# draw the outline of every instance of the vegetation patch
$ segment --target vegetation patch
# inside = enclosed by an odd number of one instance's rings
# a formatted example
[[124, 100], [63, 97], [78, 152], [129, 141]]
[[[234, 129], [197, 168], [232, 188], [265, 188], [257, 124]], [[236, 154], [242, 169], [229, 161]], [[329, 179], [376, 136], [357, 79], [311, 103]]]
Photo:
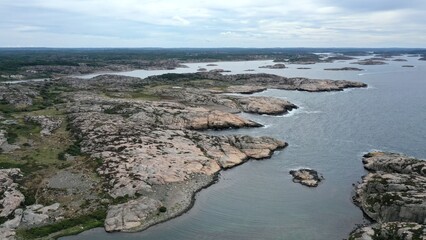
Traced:
[[52, 234], [56, 233], [55, 238], [68, 235], [76, 234], [89, 229], [103, 226], [106, 215], [106, 209], [98, 209], [92, 213], [73, 218], [68, 219], [57, 222], [50, 225], [38, 227], [27, 229], [21, 229], [17, 231], [18, 237], [25, 239], [32, 239], [46, 237]]

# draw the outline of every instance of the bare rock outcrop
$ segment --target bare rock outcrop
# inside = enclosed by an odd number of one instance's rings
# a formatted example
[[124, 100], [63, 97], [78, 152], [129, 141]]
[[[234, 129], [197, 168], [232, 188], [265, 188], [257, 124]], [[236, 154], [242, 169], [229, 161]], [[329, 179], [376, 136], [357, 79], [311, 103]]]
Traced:
[[16, 182], [16, 180], [22, 177], [21, 171], [16, 168], [11, 169], [0, 169], [0, 217], [7, 217], [13, 213], [21, 204], [25, 200], [24, 196], [18, 189], [18, 185]]
[[374, 152], [365, 155], [363, 159], [364, 166], [368, 171], [373, 171], [363, 178], [362, 183], [357, 186], [355, 202], [356, 201], [367, 215], [376, 221], [385, 222], [397, 221], [406, 222], [416, 222], [421, 224], [425, 224], [426, 214], [426, 194], [423, 189], [426, 189], [426, 162], [421, 160], [394, 153]]
[[62, 120], [47, 116], [41, 115], [39, 116], [25, 116], [24, 119], [26, 122], [30, 122], [35, 123], [41, 126], [42, 129], [41, 130], [40, 134], [43, 136], [47, 136], [52, 134], [56, 129], [60, 128], [61, 124], [62, 124]]
[[125, 203], [112, 206], [109, 207], [107, 216], [105, 222], [105, 230], [109, 232], [113, 231], [117, 231], [130, 230], [142, 225], [142, 222], [146, 221], [153, 217], [158, 213], [160, 208], [163, 204], [159, 201], [151, 198], [146, 197], [142, 197], [135, 200], [132, 200]]
[[23, 226], [25, 227], [44, 224], [48, 223], [50, 221], [55, 221], [55, 217], [60, 216], [59, 206], [58, 202], [49, 206], [35, 205], [28, 206], [23, 209], [21, 207], [25, 199], [24, 195], [18, 190], [19, 185], [15, 182], [22, 177], [21, 169], [13, 168], [11, 169], [0, 169], [0, 217], [8, 219], [0, 225], [0, 239], [5, 239], [10, 240], [15, 239], [16, 229]]
[[254, 74], [237, 74], [223, 75], [219, 73], [209, 72], [199, 72], [201, 73], [185, 74], [181, 74], [173, 75], [169, 74], [157, 76], [152, 76], [145, 79], [147, 81], [152, 81], [171, 82], [172, 79], [176, 84], [176, 78], [181, 82], [196, 79], [205, 79], [214, 80], [218, 82], [231, 84], [232, 85], [252, 85], [278, 89], [307, 91], [311, 92], [334, 91], [340, 91], [346, 88], [356, 88], [367, 87], [366, 83], [342, 80], [323, 80], [303, 78], [298, 77], [294, 78], [290, 78], [269, 74], [262, 73]]
[[23, 107], [32, 105], [35, 97], [39, 96], [39, 93], [28, 86], [20, 84], [19, 86], [17, 85], [0, 85], [0, 102], [4, 102], [8, 104], [10, 104], [16, 107]]
[[320, 175], [319, 175], [317, 171], [310, 169], [309, 169], [303, 168], [305, 169], [292, 170], [289, 172], [293, 177], [293, 182], [299, 183], [306, 186], [311, 187], [317, 187], [319, 184], [324, 178]]
[[349, 240], [364, 240], [387, 239], [410, 240], [426, 240], [426, 229], [425, 225], [409, 222], [388, 222], [390, 223], [379, 224], [375, 224], [356, 229], [355, 231], [350, 234]]
[[[215, 105], [218, 108], [224, 108], [228, 110], [228, 112], [239, 112], [241, 111], [249, 113], [275, 115], [284, 114], [293, 109], [297, 108], [297, 106], [283, 99], [271, 97], [258, 97], [252, 96], [248, 97], [244, 96], [236, 96], [217, 93], [224, 93], [220, 91], [207, 90], [195, 88], [162, 88], [155, 91], [155, 95], [159, 95], [165, 98], [171, 98], [194, 107], [200, 106], [210, 108], [214, 108]], [[267, 88], [255, 86], [243, 86], [239, 89], [235, 86], [226, 88], [226, 93], [230, 91], [237, 92], [251, 93], [265, 90]], [[216, 111], [214, 115], [218, 115], [218, 117], [223, 118], [222, 113]], [[189, 111], [195, 113], [195, 108]]]
[[226, 90], [227, 92], [234, 93], [247, 94], [251, 94], [264, 91], [268, 88], [262, 86], [246, 85], [242, 85], [240, 86], [229, 86]]
[[370, 173], [363, 177], [362, 183], [357, 186], [354, 201], [371, 219], [378, 222], [378, 224], [359, 229], [352, 233], [350, 239], [387, 239], [387, 236], [399, 236], [399, 239], [426, 239], [425, 225], [426, 223], [426, 165], [425, 161], [406, 156], [401, 154], [381, 152], [373, 152], [365, 154], [363, 160], [364, 166]]
[[283, 99], [268, 97], [237, 97], [231, 99], [237, 102], [239, 106], [244, 112], [251, 113], [263, 114], [272, 115], [284, 114], [294, 109], [297, 109], [297, 106], [290, 102]]
[[48, 206], [44, 206], [40, 204], [36, 204], [28, 206], [26, 208], [23, 212], [21, 221], [21, 225], [24, 226], [28, 226], [45, 224], [46, 223], [53, 218], [54, 218], [55, 215], [59, 215], [58, 210], [60, 206], [59, 202]]
[[[129, 231], [146, 227], [155, 223], [158, 219], [149, 220], [153, 212], [157, 213], [159, 202], [170, 210], [163, 216], [172, 217], [181, 213], [190, 206], [193, 194], [200, 189], [213, 182], [217, 173], [222, 169], [233, 167], [250, 159], [261, 159], [270, 157], [275, 150], [285, 147], [287, 143], [267, 137], [233, 136], [213, 136], [193, 130], [213, 129], [233, 127], [255, 127], [260, 125], [236, 115], [215, 110], [210, 110], [200, 107], [187, 107], [181, 104], [174, 103], [108, 99], [100, 97], [91, 97], [74, 95], [74, 100], [79, 102], [71, 107], [69, 120], [77, 138], [81, 140], [81, 151], [103, 161], [97, 170], [99, 174], [108, 183], [107, 192], [114, 198], [125, 197], [136, 198], [127, 203], [110, 208], [105, 225], [108, 231]], [[142, 201], [147, 207], [135, 210], [138, 201]], [[136, 213], [130, 217], [125, 217], [122, 213], [130, 210]], [[162, 193], [157, 189], [169, 189]], [[137, 196], [150, 197], [142, 199]]]

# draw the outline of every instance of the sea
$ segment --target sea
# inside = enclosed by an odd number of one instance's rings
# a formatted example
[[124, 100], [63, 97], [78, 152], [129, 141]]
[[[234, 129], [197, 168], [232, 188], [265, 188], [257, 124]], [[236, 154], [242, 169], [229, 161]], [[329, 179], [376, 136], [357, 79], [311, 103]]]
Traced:
[[[324, 92], [314, 93], [271, 89], [254, 95], [282, 98], [295, 103], [299, 108], [283, 116], [274, 116], [247, 114], [240, 114], [245, 117], [261, 123], [265, 127], [257, 128], [207, 132], [214, 135], [245, 134], [255, 136], [269, 136], [288, 142], [288, 147], [275, 153], [270, 159], [257, 161], [251, 160], [240, 166], [221, 172], [217, 183], [197, 194], [195, 204], [190, 210], [181, 216], [151, 227], [145, 231], [134, 233], [106, 233], [103, 228], [96, 228], [77, 235], [60, 238], [64, 240], [110, 240], [114, 239], [137, 240], [218, 240], [260, 240], [339, 240], [347, 238], [349, 234], [357, 225], [369, 223], [359, 208], [353, 204], [354, 185], [366, 174], [361, 161], [363, 154], [375, 150], [397, 152], [420, 158], [426, 158], [426, 61], [419, 61], [418, 57], [400, 56], [392, 58], [383, 65], [362, 66], [350, 63], [370, 56], [357, 59], [307, 65], [290, 64], [284, 69], [265, 69], [258, 66], [273, 65], [273, 61], [216, 62], [217, 66], [206, 66], [213, 63], [187, 63], [188, 68], [154, 71], [139, 70], [114, 74], [141, 77], [173, 72], [178, 73], [196, 72], [198, 68], [214, 69], [218, 68], [231, 71], [224, 74], [249, 73], [269, 73], [289, 77], [305, 77], [315, 79], [350, 80], [363, 82], [369, 84], [367, 88], [345, 90], [338, 92]], [[309, 188], [293, 182], [289, 170], [308, 167], [316, 170], [326, 178], [317, 188]], [[325, 68], [340, 68], [342, 67], [358, 67], [364, 71], [326, 71]], [[404, 62], [391, 60], [401, 58], [408, 60]], [[87, 79], [96, 75], [92, 75], [81, 76]], [[402, 67], [409, 64], [415, 67]], [[302, 67], [311, 69], [298, 69]]]

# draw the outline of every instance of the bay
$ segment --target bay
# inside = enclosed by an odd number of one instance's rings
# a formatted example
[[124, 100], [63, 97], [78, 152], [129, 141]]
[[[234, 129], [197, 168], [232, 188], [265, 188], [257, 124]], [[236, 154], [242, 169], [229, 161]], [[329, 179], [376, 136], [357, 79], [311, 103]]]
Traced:
[[[245, 239], [325, 240], [346, 238], [355, 225], [365, 222], [362, 212], [352, 202], [353, 186], [365, 173], [362, 167], [361, 158], [364, 153], [375, 149], [385, 151], [399, 152], [420, 158], [426, 158], [426, 62], [410, 57], [404, 56], [407, 62], [388, 61], [386, 65], [362, 66], [349, 64], [355, 60], [309, 65], [290, 65], [285, 69], [260, 69], [259, 66], [271, 65], [273, 61], [227, 62], [217, 62], [218, 66], [208, 67], [206, 63], [186, 64], [190, 67], [171, 71], [186, 72], [193, 72], [200, 67], [232, 70], [229, 74], [246, 73], [247, 69], [290, 77], [307, 77], [317, 79], [352, 80], [366, 82], [370, 87], [363, 89], [351, 89], [340, 92], [311, 93], [270, 89], [257, 95], [284, 98], [301, 107], [284, 116], [263, 116], [248, 114], [241, 115], [266, 125], [262, 128], [216, 131], [208, 131], [212, 134], [245, 134], [257, 136], [270, 136], [287, 141], [290, 145], [285, 149], [274, 154], [271, 159], [249, 162], [221, 173], [218, 183], [202, 191], [197, 195], [194, 207], [186, 213], [179, 217], [137, 233], [107, 233], [101, 228], [93, 229], [74, 236], [65, 237], [61, 239], [144, 239], [205, 240], [222, 239], [226, 240]], [[318, 170], [326, 179], [316, 188], [309, 188], [293, 183], [287, 171], [302, 167], [308, 167]], [[145, 77], [164, 72], [138, 70], [126, 73], [115, 73], [122, 75]], [[323, 68], [358, 67], [365, 71], [324, 71]], [[403, 68], [402, 65], [414, 65], [414, 68]], [[311, 69], [296, 69], [300, 67], [310, 67]]]

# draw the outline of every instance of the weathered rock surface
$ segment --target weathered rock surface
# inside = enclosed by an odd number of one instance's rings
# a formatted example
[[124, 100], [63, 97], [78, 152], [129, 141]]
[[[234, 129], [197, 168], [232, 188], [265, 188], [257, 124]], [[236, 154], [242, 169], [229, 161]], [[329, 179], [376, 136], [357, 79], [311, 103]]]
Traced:
[[47, 206], [44, 206], [40, 204], [38, 204], [27, 206], [22, 215], [21, 225], [27, 226], [44, 224], [53, 219], [52, 219], [54, 215], [58, 215], [60, 213], [55, 213], [57, 212], [60, 206], [59, 203], [57, 203]]
[[[240, 111], [259, 114], [270, 114], [272, 115], [283, 114], [297, 107], [293, 104], [285, 100], [271, 97], [245, 97], [226, 95], [217, 93], [223, 93], [223, 91], [217, 90], [208, 90], [196, 88], [180, 87], [170, 87], [151, 90], [153, 95], [160, 96], [163, 98], [171, 99], [183, 103], [188, 106], [192, 106], [191, 108], [187, 107], [184, 111], [182, 105], [177, 105], [173, 106], [172, 104], [164, 105], [163, 109], [169, 107], [180, 108], [179, 113], [173, 113], [173, 117], [181, 115], [180, 113], [186, 114], [188, 119], [198, 118], [197, 116], [202, 114], [206, 108], [213, 109], [224, 109], [228, 112], [240, 112]], [[216, 111], [214, 111], [209, 118], [235, 118], [235, 115]], [[248, 92], [252, 92], [264, 90], [266, 88], [254, 86], [247, 86], [246, 88], [242, 88], [241, 91]], [[227, 88], [226, 93], [229, 89], [237, 91], [237, 86]], [[161, 118], [162, 119], [166, 118], [164, 112]], [[146, 108], [152, 108], [146, 104]], [[231, 127], [233, 126], [224, 126], [224, 128]], [[195, 127], [192, 129], [196, 129], [200, 127]]]
[[75, 117], [72, 121], [82, 134], [83, 151], [90, 153], [95, 157], [101, 157], [105, 162], [99, 170], [99, 174], [113, 178], [109, 181], [112, 186], [110, 193], [114, 197], [127, 195], [132, 196], [142, 191], [149, 190], [151, 184], [162, 184], [170, 182], [183, 181], [190, 177], [194, 173], [214, 174], [222, 167], [229, 167], [241, 163], [250, 157], [262, 156], [267, 158], [276, 148], [284, 147], [284, 143], [267, 138], [258, 140], [248, 137], [222, 137], [210, 136], [186, 130], [183, 128], [196, 129], [205, 129], [228, 124], [228, 120], [217, 118], [218, 123], [213, 125], [205, 124], [182, 124], [165, 123], [157, 127], [150, 126], [153, 122], [147, 117], [138, 113], [126, 119], [118, 115], [109, 116], [105, 114], [94, 113], [86, 114]]
[[251, 113], [264, 114], [273, 115], [284, 114], [294, 109], [297, 109], [297, 106], [285, 100], [277, 98], [265, 97], [244, 97], [242, 98], [232, 98], [237, 102], [239, 106], [244, 112]]
[[85, 74], [97, 72], [112, 72], [129, 71], [137, 69], [152, 70], [157, 70], [181, 68], [188, 67], [183, 65], [177, 61], [173, 60], [159, 60], [157, 61], [139, 60], [136, 61], [124, 62], [122, 64], [114, 63], [109, 63], [104, 65], [94, 66], [83, 64], [69, 66], [65, 65], [40, 65], [24, 67], [22, 69], [25, 71], [22, 71], [26, 78], [30, 78], [34, 74], [39, 74], [44, 73], [48, 75], [53, 75], [57, 76], [64, 75], [81, 74]]
[[365, 154], [363, 158], [363, 163], [365, 168], [370, 171], [377, 172], [392, 173], [390, 174], [396, 173], [412, 175], [414, 177], [421, 176], [426, 177], [426, 161], [421, 160], [396, 153], [380, 152], [370, 152], [372, 153]]
[[142, 79], [139, 78], [126, 76], [104, 74], [106, 75], [101, 75], [94, 77], [89, 80], [85, 79], [68, 77], [59, 79], [57, 83], [65, 85], [76, 90], [94, 90], [101, 89], [111, 91], [127, 91], [141, 86], [148, 83]]
[[[232, 127], [252, 127], [260, 125], [232, 114], [200, 107], [196, 108], [174, 103], [108, 99], [97, 97], [81, 95], [74, 95], [74, 99], [78, 104], [73, 103], [71, 108], [70, 121], [81, 142], [81, 150], [95, 158], [102, 158], [102, 165], [97, 171], [109, 183], [108, 192], [113, 197], [131, 197], [153, 195], [151, 205], [166, 197], [162, 195], [155, 195], [159, 186], [167, 186], [175, 184], [192, 183], [195, 176], [207, 176], [212, 182], [214, 177], [221, 169], [232, 167], [250, 159], [260, 159], [269, 157], [277, 149], [285, 147], [287, 143], [267, 137], [231, 136], [212, 136], [192, 130], [214, 129]], [[145, 217], [151, 214], [148, 207], [130, 218], [122, 217], [117, 212], [128, 211], [123, 209], [133, 209], [133, 202], [128, 205], [121, 205], [116, 208], [111, 208], [106, 226], [109, 231], [115, 231], [128, 230], [145, 226], [143, 222]], [[170, 217], [179, 214], [190, 205], [191, 201], [186, 200], [174, 201], [166, 198], [163, 203], [170, 211]], [[205, 182], [196, 188], [186, 191], [181, 187], [173, 194], [179, 199], [190, 199], [195, 192], [210, 182]]]
[[21, 207], [24, 201], [25, 197], [18, 189], [19, 185], [15, 182], [23, 177], [20, 170], [16, 168], [11, 169], [0, 169], [0, 217], [8, 219], [0, 225], [0, 239], [6, 239], [8, 240], [15, 239], [16, 232], [15, 230], [19, 227], [37, 226], [40, 225], [55, 221], [56, 217], [60, 216], [59, 206], [58, 202], [49, 206], [35, 205], [26, 206], [23, 210]]
[[[260, 73], [258, 74], [246, 74], [224, 75], [217, 73], [204, 72], [206, 73], [183, 74], [179, 74], [179, 81], [186, 81], [194, 79], [208, 79], [230, 84], [235, 85], [253, 85], [271, 88], [289, 90], [296, 90], [313, 92], [330, 91], [340, 91], [346, 88], [353, 88], [368, 87], [365, 83], [341, 80], [337, 81], [331, 80], [322, 80], [302, 78], [290, 78], [269, 74]], [[144, 79], [147, 81], [170, 81], [170, 75], [162, 75], [158, 76], [154, 76]]]
[[135, 200], [130, 201], [122, 204], [112, 206], [108, 209], [108, 213], [105, 222], [105, 230], [109, 232], [113, 231], [117, 231], [130, 230], [140, 226], [145, 221], [159, 213], [159, 208], [163, 205], [160, 201], [150, 198], [146, 197], [142, 197]]
[[7, 217], [13, 213], [20, 205], [24, 200], [24, 196], [18, 189], [18, 185], [16, 182], [16, 180], [22, 177], [21, 171], [16, 168], [11, 169], [0, 169], [0, 217]]
[[56, 119], [52, 117], [41, 115], [39, 116], [25, 116], [24, 120], [27, 122], [32, 122], [37, 124], [41, 126], [42, 129], [40, 133], [42, 136], [46, 136], [50, 135], [57, 129], [61, 127], [62, 122], [60, 119]]
[[29, 106], [33, 104], [33, 99], [40, 94], [36, 91], [25, 85], [0, 85], [0, 103], [3, 102], [10, 104], [16, 107], [22, 107]]
[[14, 217], [8, 220], [0, 225], [0, 239], [11, 240], [15, 239], [16, 231], [17, 227], [25, 227], [23, 228], [38, 226], [47, 224], [47, 223], [56, 221], [56, 220], [60, 214], [59, 207], [59, 203], [56, 203], [49, 206], [44, 206], [39, 204], [27, 206], [25, 210], [19, 208], [14, 211]]
[[410, 240], [426, 240], [426, 230], [425, 226], [417, 223], [403, 222], [388, 222], [390, 223], [376, 224], [356, 229], [355, 231], [350, 234], [349, 240], [374, 240], [387, 239]]
[[311, 187], [317, 187], [319, 184], [324, 178], [318, 174], [318, 172], [314, 170], [310, 169], [299, 169], [297, 170], [292, 170], [289, 172], [293, 177], [293, 182], [299, 183], [306, 186]]
[[5, 227], [0, 227], [0, 239], [7, 240], [15, 240], [16, 238], [16, 233], [14, 229], [12, 229]]
[[365, 155], [363, 159], [364, 166], [370, 173], [366, 175], [356, 189], [355, 203], [361, 207], [365, 214], [380, 224], [362, 228], [352, 233], [350, 239], [387, 239], [386, 236], [399, 236], [394, 239], [426, 239], [425, 227], [426, 221], [426, 162], [418, 159], [395, 153], [376, 152], [372, 152]]

